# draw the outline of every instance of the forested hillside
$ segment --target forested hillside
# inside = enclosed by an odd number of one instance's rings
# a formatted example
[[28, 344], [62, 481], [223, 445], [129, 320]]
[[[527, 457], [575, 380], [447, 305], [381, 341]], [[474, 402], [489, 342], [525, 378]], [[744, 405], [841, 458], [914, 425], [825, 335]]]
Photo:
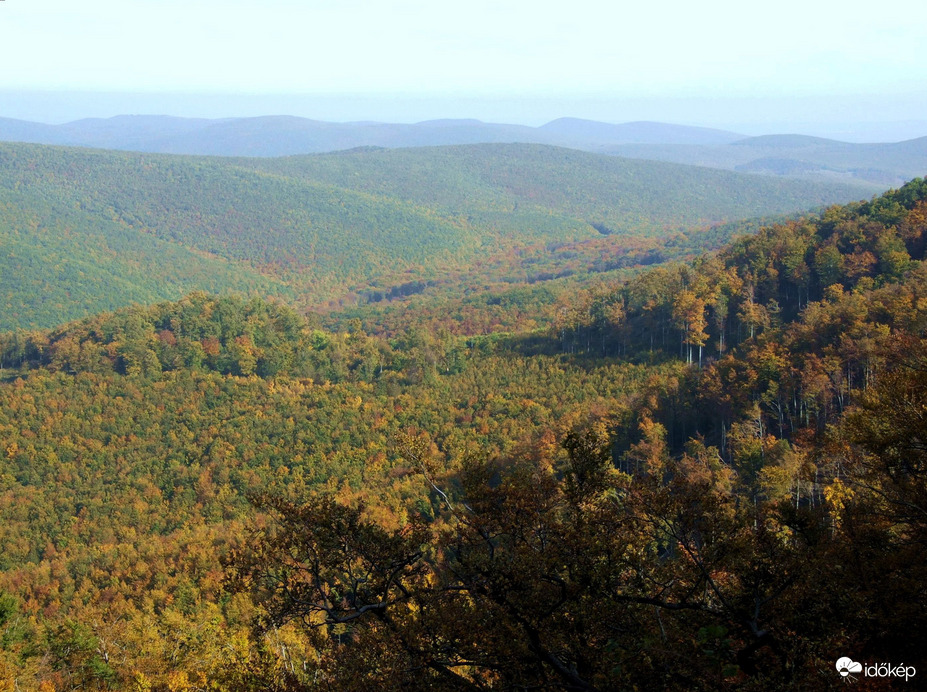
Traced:
[[519, 213], [512, 219], [509, 213], [529, 210], [551, 212], [605, 227], [602, 233], [658, 232], [666, 228], [677, 229], [726, 220], [735, 220], [764, 214], [784, 213], [827, 203], [827, 197], [839, 191], [858, 197], [850, 188], [807, 187], [796, 182], [737, 175], [714, 170], [621, 159], [572, 150], [539, 145], [501, 144], [416, 149], [351, 151], [325, 155], [245, 160], [241, 164], [431, 206], [457, 214], [506, 213], [505, 224], [519, 224]]
[[[610, 249], [743, 217], [799, 212], [828, 203], [859, 198], [859, 189], [843, 185], [813, 186], [666, 164], [626, 161], [547, 147], [494, 145], [386, 152], [366, 151], [340, 155], [274, 160], [236, 160], [125, 153], [2, 143], [0, 153], [0, 329], [48, 327], [106, 309], [179, 297], [194, 290], [280, 297], [301, 308], [362, 302], [365, 295], [460, 273], [485, 274], [479, 263], [494, 264], [499, 279], [526, 275], [521, 253], [536, 259], [551, 245], [607, 240]], [[535, 273], [559, 273], [563, 267], [547, 267]]]
[[[472, 307], [472, 330], [422, 292], [411, 316], [362, 309], [321, 323], [275, 301], [192, 294], [178, 301], [121, 309], [47, 330], [9, 332], [0, 338], [0, 676], [8, 689], [214, 690], [391, 689], [828, 689], [844, 683], [833, 664], [840, 657], [924, 667], [924, 542], [927, 538], [923, 411], [927, 410], [927, 182], [919, 179], [880, 197], [763, 229], [692, 262], [654, 267], [621, 281], [566, 277], [553, 284], [514, 288]], [[507, 332], [492, 334], [485, 317], [494, 311]], [[892, 680], [866, 680], [869, 689], [890, 689]]]

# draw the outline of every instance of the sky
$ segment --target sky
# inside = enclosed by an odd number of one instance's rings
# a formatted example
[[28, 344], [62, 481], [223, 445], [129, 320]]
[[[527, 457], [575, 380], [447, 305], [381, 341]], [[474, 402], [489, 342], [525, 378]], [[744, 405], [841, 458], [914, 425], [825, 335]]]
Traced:
[[885, 6], [868, 1], [782, 0], [774, 5], [723, 0], [647, 3], [523, 0], [382, 0], [378, 2], [331, 0], [1, 0], [0, 5], [0, 46], [7, 69], [0, 71], [0, 115], [51, 122], [131, 112], [213, 117], [286, 113], [321, 119], [414, 121], [436, 117], [470, 117], [535, 125], [560, 116], [590, 117], [613, 122], [642, 119], [747, 129], [792, 124], [797, 128], [912, 130], [927, 134], [927, 70], [922, 52], [927, 43], [927, 3], [901, 0]]

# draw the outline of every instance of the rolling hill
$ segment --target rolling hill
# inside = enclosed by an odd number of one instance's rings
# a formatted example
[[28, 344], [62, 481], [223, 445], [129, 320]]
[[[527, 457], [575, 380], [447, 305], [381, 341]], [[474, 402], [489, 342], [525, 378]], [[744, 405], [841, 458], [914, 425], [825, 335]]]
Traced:
[[817, 185], [655, 162], [633, 161], [540, 145], [484, 145], [396, 150], [366, 150], [328, 155], [272, 159], [203, 158], [13, 144], [0, 145], [0, 301], [4, 307], [0, 328], [37, 327], [130, 303], [173, 298], [194, 289], [280, 296], [304, 307], [373, 287], [388, 287], [453, 271], [468, 271], [477, 262], [526, 247], [603, 238], [658, 237], [680, 229], [743, 218], [788, 213], [861, 197], [857, 186]]
[[893, 143], [858, 144], [801, 135], [767, 135], [716, 145], [645, 143], [613, 145], [600, 148], [601, 153], [651, 160], [659, 160], [770, 175], [782, 175], [810, 180], [857, 181], [882, 186], [899, 186], [912, 177], [922, 176], [927, 170], [927, 137]]

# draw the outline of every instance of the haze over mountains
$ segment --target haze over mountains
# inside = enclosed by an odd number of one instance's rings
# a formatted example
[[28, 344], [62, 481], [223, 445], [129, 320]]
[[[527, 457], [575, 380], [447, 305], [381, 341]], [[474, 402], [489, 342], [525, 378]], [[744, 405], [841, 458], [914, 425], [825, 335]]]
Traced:
[[413, 124], [370, 122], [327, 122], [290, 116], [270, 116], [245, 118], [205, 119], [150, 115], [126, 115], [105, 119], [91, 118], [55, 125], [0, 118], [0, 140], [170, 153], [254, 156], [274, 156], [333, 151], [364, 146], [402, 147], [501, 142], [539, 143], [579, 148], [587, 148], [630, 143], [713, 145], [725, 144], [744, 139], [743, 135], [726, 131], [649, 122], [636, 122], [617, 125], [564, 117], [537, 128], [522, 125], [486, 123], [473, 119], [430, 120]]
[[538, 127], [482, 122], [478, 120], [434, 120], [411, 124], [371, 122], [335, 123], [288, 116], [204, 119], [149, 115], [126, 115], [106, 119], [90, 118], [59, 125], [0, 118], [0, 140], [164, 153], [267, 157], [336, 151], [362, 147], [394, 148], [484, 143], [531, 143], [552, 145], [632, 158], [669, 161], [751, 173], [859, 183], [871, 192], [898, 185], [927, 171], [927, 137], [892, 143], [861, 144], [797, 135], [775, 135], [752, 137], [724, 130], [651, 122], [607, 123], [564, 117]]

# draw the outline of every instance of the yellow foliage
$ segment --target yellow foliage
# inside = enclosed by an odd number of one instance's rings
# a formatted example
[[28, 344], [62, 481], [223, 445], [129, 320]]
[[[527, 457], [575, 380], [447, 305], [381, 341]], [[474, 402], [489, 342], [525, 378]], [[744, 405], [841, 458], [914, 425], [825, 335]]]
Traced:
[[845, 508], [847, 501], [851, 499], [855, 494], [852, 488], [843, 483], [839, 478], [835, 478], [831, 484], [824, 489], [824, 494], [825, 500], [833, 515], [835, 515], [835, 522], [839, 520], [839, 516]]
[[185, 692], [192, 689], [192, 687], [187, 674], [185, 671], [174, 671], [169, 674], [168, 679], [168, 690], [171, 692]]
[[133, 677], [130, 689], [133, 692], [148, 692], [152, 689], [152, 684], [149, 678], [144, 673], [136, 672]]
[[15, 672], [13, 668], [7, 665], [6, 662], [0, 659], [0, 692], [14, 692], [17, 688], [16, 680], [14, 676]]

